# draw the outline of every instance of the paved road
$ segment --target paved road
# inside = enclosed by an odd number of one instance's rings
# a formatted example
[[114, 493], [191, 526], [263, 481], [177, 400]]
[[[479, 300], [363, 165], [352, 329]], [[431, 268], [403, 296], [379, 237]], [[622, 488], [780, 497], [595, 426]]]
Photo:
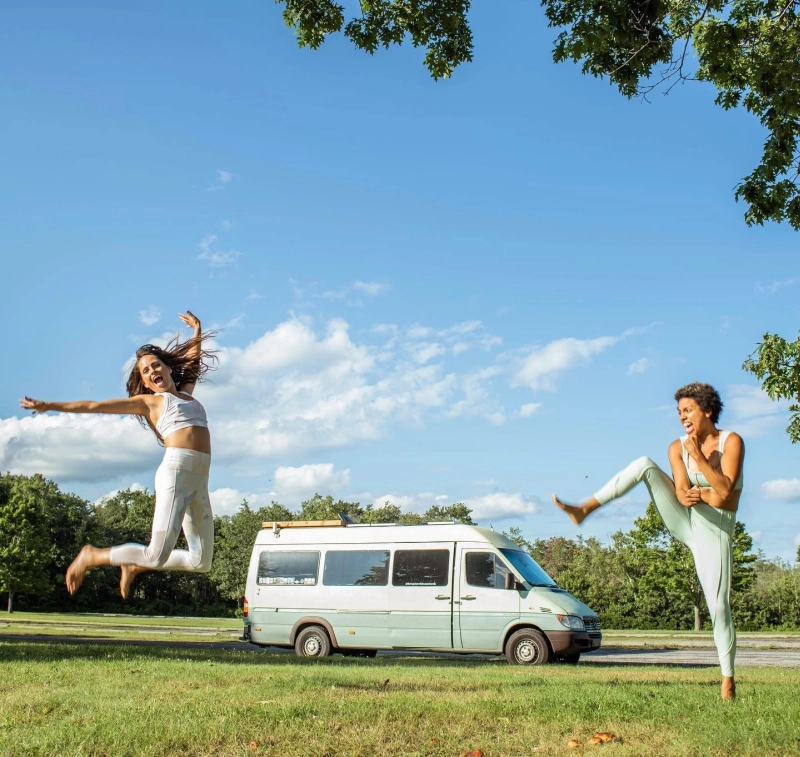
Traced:
[[[581, 664], [628, 665], [654, 664], [693, 667], [718, 667], [718, 662], [715, 648], [709, 647], [689, 647], [672, 649], [636, 648], [629, 647], [619, 648], [605, 647], [582, 657]], [[177, 641], [70, 636], [14, 634], [0, 634], [0, 641], [23, 641], [47, 644], [100, 644], [117, 646], [174, 647], [189, 649], [208, 649], [257, 653], [264, 652], [294, 654], [289, 650], [274, 648], [262, 648], [236, 640], [219, 642], [185, 642]], [[800, 649], [792, 648], [767, 649], [761, 648], [738, 648], [736, 660], [737, 666], [774, 667], [800, 668]], [[380, 652], [380, 656], [412, 656], [416, 657], [465, 658], [461, 655], [399, 651], [395, 652]], [[498, 656], [484, 655], [470, 655], [472, 659], [502, 660]]]

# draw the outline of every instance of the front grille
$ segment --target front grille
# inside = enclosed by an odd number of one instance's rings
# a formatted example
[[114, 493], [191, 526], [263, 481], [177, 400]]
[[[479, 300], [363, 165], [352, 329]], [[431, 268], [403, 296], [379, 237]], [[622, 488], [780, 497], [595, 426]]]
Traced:
[[585, 616], [583, 619], [585, 627], [588, 632], [600, 632], [601, 628], [599, 618], [595, 616]]

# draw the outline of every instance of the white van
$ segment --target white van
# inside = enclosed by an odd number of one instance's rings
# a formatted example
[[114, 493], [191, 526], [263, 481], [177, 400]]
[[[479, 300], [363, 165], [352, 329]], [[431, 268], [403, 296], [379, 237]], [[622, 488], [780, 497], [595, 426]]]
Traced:
[[601, 647], [600, 620], [590, 608], [556, 585], [537, 563], [509, 539], [489, 529], [452, 523], [431, 523], [411, 526], [352, 524], [336, 521], [266, 523], [256, 538], [248, 573], [244, 606], [244, 638], [258, 645], [293, 647], [299, 656], [324, 657], [334, 652], [373, 657], [378, 650], [420, 650], [457, 653], [503, 653], [511, 664], [542, 664], [555, 659], [576, 664], [581, 654]]

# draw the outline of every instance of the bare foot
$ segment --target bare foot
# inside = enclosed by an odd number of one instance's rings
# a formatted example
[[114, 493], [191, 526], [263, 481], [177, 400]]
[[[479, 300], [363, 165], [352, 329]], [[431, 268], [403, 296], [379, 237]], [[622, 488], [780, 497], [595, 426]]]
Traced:
[[735, 682], [733, 677], [722, 677], [721, 694], [722, 700], [730, 701], [735, 700], [736, 696]]
[[552, 498], [556, 506], [566, 513], [575, 525], [580, 525], [592, 510], [588, 509], [588, 505], [570, 505], [560, 501], [553, 493]]
[[122, 598], [127, 600], [129, 596], [131, 586], [135, 577], [146, 570], [140, 566], [128, 565], [121, 565], [120, 591]]
[[66, 585], [69, 593], [74, 595], [81, 585], [84, 579], [85, 575], [91, 568], [104, 563], [100, 560], [101, 554], [109, 550], [101, 550], [86, 544], [68, 568], [66, 574]]

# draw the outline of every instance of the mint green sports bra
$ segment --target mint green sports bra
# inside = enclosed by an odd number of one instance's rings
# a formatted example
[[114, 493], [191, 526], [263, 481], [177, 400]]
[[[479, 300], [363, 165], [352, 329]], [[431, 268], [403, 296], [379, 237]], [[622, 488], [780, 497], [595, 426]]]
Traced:
[[[689, 456], [685, 448], [684, 443], [689, 437], [685, 435], [681, 437], [681, 444], [683, 461], [687, 472], [690, 483], [694, 486], [698, 486], [702, 488], [710, 488], [710, 484], [705, 476], [702, 472], [691, 469], [689, 464], [690, 460]], [[731, 432], [720, 429], [719, 436], [719, 450], [720, 464], [723, 454], [724, 444]], [[743, 469], [742, 469], [737, 480], [734, 485], [733, 490], [739, 490], [743, 488]]]

